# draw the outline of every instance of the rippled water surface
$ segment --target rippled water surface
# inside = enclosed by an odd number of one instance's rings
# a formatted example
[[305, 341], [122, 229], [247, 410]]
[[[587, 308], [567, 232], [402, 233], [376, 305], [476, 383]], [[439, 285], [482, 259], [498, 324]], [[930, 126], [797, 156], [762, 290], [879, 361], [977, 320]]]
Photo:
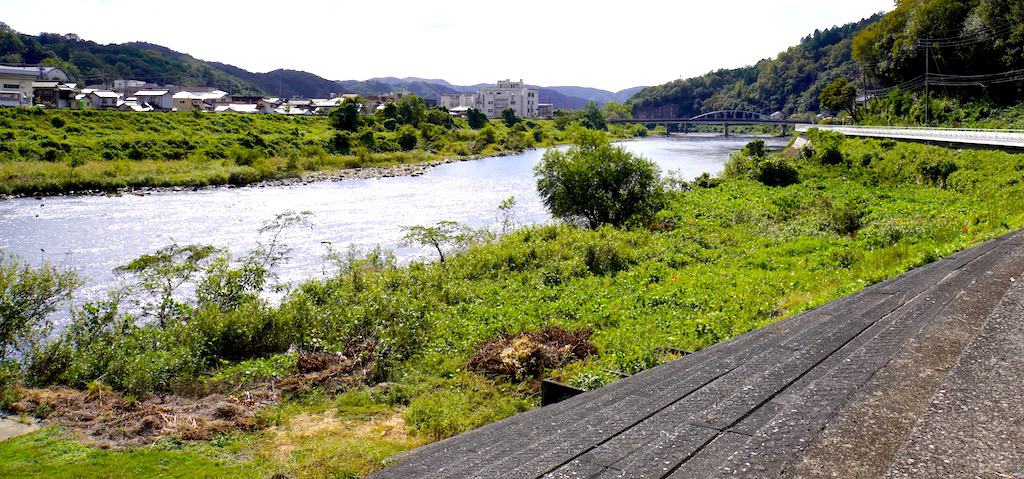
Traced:
[[[145, 196], [126, 195], [119, 197], [90, 196], [12, 199], [0, 202], [0, 247], [34, 263], [44, 259], [80, 270], [90, 281], [78, 295], [80, 300], [99, 298], [116, 280], [111, 270], [142, 254], [151, 252], [172, 242], [213, 244], [241, 255], [257, 245], [259, 226], [284, 211], [310, 211], [313, 228], [289, 230], [283, 238], [293, 249], [290, 262], [279, 271], [282, 280], [290, 283], [324, 271], [323, 255], [327, 244], [343, 250], [350, 244], [365, 250], [376, 245], [395, 250], [402, 261], [430, 253], [421, 249], [400, 247], [401, 227], [452, 220], [478, 227], [495, 224], [498, 203], [511, 196], [517, 197], [516, 216], [520, 224], [551, 221], [537, 195], [532, 170], [544, 152], [530, 151], [517, 155], [448, 164], [433, 168], [424, 176], [338, 181], [279, 187], [220, 188], [197, 191], [156, 193]], [[664, 172], [674, 171], [686, 179], [721, 170], [730, 153], [742, 147], [750, 139], [730, 138], [675, 137], [626, 142], [622, 146], [657, 162]], [[783, 145], [779, 139], [768, 141], [775, 148]]]

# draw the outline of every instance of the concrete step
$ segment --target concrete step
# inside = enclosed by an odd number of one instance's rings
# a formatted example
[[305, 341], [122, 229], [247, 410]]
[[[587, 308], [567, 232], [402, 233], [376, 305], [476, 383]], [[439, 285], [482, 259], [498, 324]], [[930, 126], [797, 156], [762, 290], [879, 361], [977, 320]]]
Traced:
[[894, 478], [941, 477], [1024, 478], [1024, 360], [1024, 276], [1018, 277], [988, 319], [980, 333], [963, 352], [940, 386], [934, 393], [906, 440], [899, 449], [885, 477]]

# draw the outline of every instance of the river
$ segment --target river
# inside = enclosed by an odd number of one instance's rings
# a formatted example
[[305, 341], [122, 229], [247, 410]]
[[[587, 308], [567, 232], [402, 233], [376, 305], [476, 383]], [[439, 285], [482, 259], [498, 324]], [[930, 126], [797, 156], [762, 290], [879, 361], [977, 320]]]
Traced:
[[[257, 246], [260, 226], [285, 211], [310, 211], [312, 227], [290, 229], [281, 237], [292, 248], [290, 261], [278, 270], [282, 282], [291, 283], [326, 272], [323, 256], [328, 245], [345, 251], [349, 244], [364, 251], [377, 245], [395, 251], [400, 261], [430, 256], [426, 249], [401, 247], [402, 226], [429, 224], [447, 219], [478, 227], [495, 225], [498, 204], [512, 196], [516, 197], [515, 216], [518, 224], [535, 224], [551, 221], [536, 192], [532, 169], [544, 153], [539, 149], [513, 155], [435, 166], [422, 176], [324, 182], [271, 187], [216, 188], [194, 191], [150, 193], [144, 196], [68, 196], [0, 200], [0, 248], [34, 264], [44, 260], [80, 271], [88, 281], [76, 295], [79, 301], [101, 298], [118, 280], [111, 270], [134, 258], [175, 242], [182, 244], [201, 243], [227, 248], [239, 256]], [[621, 143], [625, 148], [655, 161], [665, 174], [671, 172], [690, 180], [705, 172], [718, 173], [731, 153], [741, 148], [750, 138], [692, 136], [650, 139]], [[784, 146], [784, 140], [767, 140], [771, 147]]]

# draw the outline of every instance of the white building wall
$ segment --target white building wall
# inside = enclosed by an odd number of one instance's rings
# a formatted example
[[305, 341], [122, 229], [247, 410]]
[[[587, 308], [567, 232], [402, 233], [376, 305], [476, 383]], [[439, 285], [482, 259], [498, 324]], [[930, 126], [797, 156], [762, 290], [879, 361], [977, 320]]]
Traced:
[[522, 81], [515, 82], [508, 80], [498, 81], [497, 86], [482, 89], [478, 95], [476, 107], [488, 116], [493, 117], [499, 116], [504, 109], [509, 108], [513, 109], [519, 117], [536, 118], [539, 98], [539, 92], [535, 89], [528, 88]]

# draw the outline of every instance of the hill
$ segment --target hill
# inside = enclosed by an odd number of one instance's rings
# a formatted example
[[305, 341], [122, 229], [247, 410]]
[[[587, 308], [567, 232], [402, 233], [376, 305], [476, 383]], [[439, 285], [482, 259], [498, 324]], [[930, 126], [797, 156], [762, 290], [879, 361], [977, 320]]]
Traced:
[[1024, 3], [1017, 1], [972, 0], [904, 0], [894, 10], [858, 34], [852, 43], [853, 57], [864, 69], [874, 88], [902, 85], [904, 90], [923, 90], [926, 56], [931, 75], [930, 82], [938, 97], [950, 97], [962, 100], [976, 100], [1001, 106], [1018, 103], [1024, 82], [1024, 58], [1021, 54], [1024, 48]]
[[883, 15], [879, 14], [857, 22], [824, 30], [817, 30], [796, 45], [779, 54], [776, 58], [763, 60], [754, 65], [740, 68], [718, 70], [699, 77], [676, 81], [644, 89], [630, 100], [636, 116], [650, 118], [659, 116], [684, 117], [722, 109], [738, 109], [769, 113], [780, 111], [786, 115], [818, 110], [818, 95], [824, 86], [838, 77], [857, 78], [860, 70], [852, 58], [851, 47], [853, 37], [865, 28], [878, 22]]
[[62, 67], [74, 81], [84, 84], [102, 83], [117, 78], [131, 78], [140, 80], [189, 86], [213, 86], [230, 91], [246, 93], [262, 93], [261, 88], [251, 82], [224, 72], [203, 61], [163, 47], [142, 43], [133, 43], [104, 45], [81, 39], [74, 34], [65, 35], [46, 33], [35, 36], [23, 34], [15, 31], [5, 24], [0, 23], [0, 64], [43, 64]]
[[[439, 100], [442, 94], [476, 91], [489, 84], [454, 85], [442, 79], [382, 77], [365, 80], [330, 80], [305, 71], [279, 69], [264, 73], [252, 72], [226, 63], [205, 61], [160, 45], [143, 42], [104, 45], [81, 39], [77, 35], [44, 33], [36, 36], [19, 33], [0, 22], [0, 64], [43, 64], [62, 67], [75, 82], [83, 84], [102, 84], [118, 78], [128, 78], [163, 84], [174, 84], [187, 87], [214, 87], [237, 94], [324, 98], [339, 93], [356, 93], [362, 95], [381, 95], [400, 89], [409, 91], [424, 98]], [[539, 101], [567, 109], [581, 109], [591, 100], [601, 104], [609, 101], [623, 102], [638, 88], [616, 92], [576, 86], [539, 87]]]

